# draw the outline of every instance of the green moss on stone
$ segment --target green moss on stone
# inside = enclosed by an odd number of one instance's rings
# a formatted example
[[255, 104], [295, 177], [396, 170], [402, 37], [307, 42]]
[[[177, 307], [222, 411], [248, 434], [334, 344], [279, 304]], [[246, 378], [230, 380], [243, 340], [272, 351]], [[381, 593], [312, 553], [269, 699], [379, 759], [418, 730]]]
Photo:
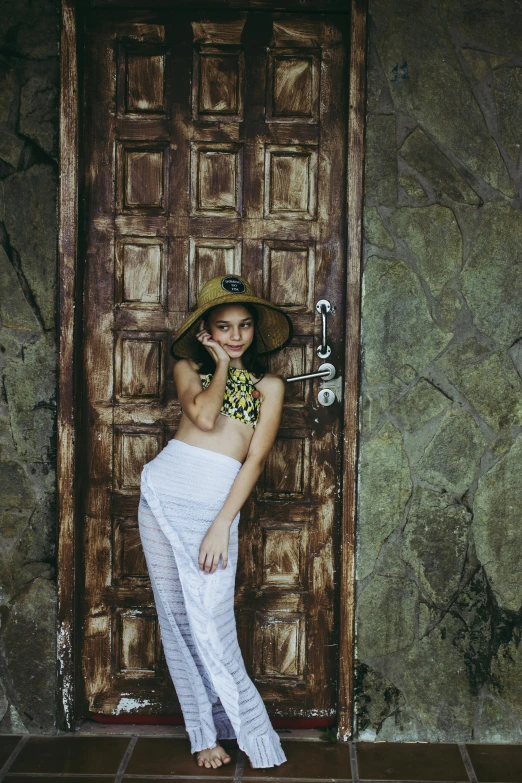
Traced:
[[490, 354], [487, 347], [476, 339], [470, 338], [461, 343], [451, 346], [437, 362], [453, 385], [458, 389], [482, 418], [496, 431], [516, 425], [522, 424], [522, 381], [509, 356], [501, 352]]
[[398, 418], [405, 430], [413, 432], [419, 429], [432, 419], [439, 415], [451, 405], [451, 401], [438, 389], [424, 378], [420, 378], [407, 392], [392, 404], [389, 412]]
[[486, 442], [472, 415], [460, 407], [446, 411], [441, 420], [438, 432], [428, 445], [422, 457], [414, 466], [414, 472], [421, 479], [458, 496], [462, 496], [471, 485], [477, 473], [482, 455], [486, 446]]
[[427, 596], [433, 603], [444, 607], [457, 592], [461, 580], [468, 543], [468, 537], [471, 515], [467, 509], [454, 501], [445, 493], [436, 493], [421, 487], [416, 487], [409, 506], [407, 523], [403, 532], [402, 557], [411, 565]]
[[455, 217], [450, 209], [436, 205], [425, 207], [404, 207], [394, 212], [391, 218], [391, 224], [395, 233], [404, 241], [416, 259], [421, 277], [426, 281], [434, 296], [440, 294], [445, 284], [459, 272], [462, 264], [462, 239]]
[[399, 180], [399, 183], [408, 195], [420, 203], [425, 205], [429, 200], [429, 199], [424, 189], [415, 177], [408, 175], [402, 175]]
[[522, 460], [522, 433], [517, 438], [510, 451], [480, 478], [474, 500], [473, 532], [478, 558], [482, 563], [498, 603], [509, 610], [518, 611], [522, 604], [522, 585], [520, 561], [520, 554], [522, 550], [522, 528], [520, 524], [520, 515], [522, 507], [522, 483], [520, 479]]
[[473, 315], [474, 322], [480, 330], [506, 348], [510, 346], [521, 335], [522, 301], [522, 265], [520, 261], [522, 253], [522, 212], [502, 203], [488, 203], [480, 211], [481, 219], [477, 229], [467, 262], [462, 274], [462, 289]]
[[400, 374], [400, 368], [407, 365], [419, 374], [438, 355], [451, 338], [436, 325], [431, 317], [424, 292], [416, 275], [403, 261], [388, 260], [373, 256], [366, 263], [363, 278], [362, 318], [363, 322], [362, 338], [365, 376], [369, 385], [389, 382], [391, 376]]
[[416, 621], [415, 616], [419, 590], [413, 582], [382, 575], [375, 575], [357, 598], [357, 656], [363, 660], [378, 658], [411, 646], [414, 639]]
[[363, 217], [363, 224], [364, 234], [368, 242], [375, 246], [393, 250], [394, 246], [394, 240], [386, 229], [378, 212], [375, 207], [365, 207]]
[[372, 440], [362, 445], [360, 461], [360, 473], [361, 477], [357, 577], [360, 581], [373, 570], [378, 553], [387, 537], [401, 522], [405, 506], [412, 488], [407, 458], [400, 433], [391, 423], [387, 422]]
[[481, 200], [444, 154], [435, 145], [421, 129], [417, 128], [408, 136], [400, 149], [400, 153], [403, 159], [422, 174], [430, 181], [437, 192], [444, 193], [454, 201], [470, 204], [480, 204]]

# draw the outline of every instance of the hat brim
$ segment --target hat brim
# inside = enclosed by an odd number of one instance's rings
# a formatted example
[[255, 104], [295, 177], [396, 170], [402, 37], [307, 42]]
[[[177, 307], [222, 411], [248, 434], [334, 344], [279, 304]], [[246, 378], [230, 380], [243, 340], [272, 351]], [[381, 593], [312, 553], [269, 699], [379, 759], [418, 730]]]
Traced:
[[253, 295], [245, 294], [229, 293], [219, 297], [190, 314], [175, 334], [171, 347], [172, 354], [177, 357], [194, 359], [198, 356], [200, 344], [196, 336], [200, 320], [206, 312], [215, 307], [226, 304], [236, 304], [247, 303], [255, 306], [259, 316], [256, 332], [257, 336], [257, 351], [261, 354], [270, 352], [282, 347], [291, 339], [293, 332], [291, 318], [283, 311], [269, 302]]

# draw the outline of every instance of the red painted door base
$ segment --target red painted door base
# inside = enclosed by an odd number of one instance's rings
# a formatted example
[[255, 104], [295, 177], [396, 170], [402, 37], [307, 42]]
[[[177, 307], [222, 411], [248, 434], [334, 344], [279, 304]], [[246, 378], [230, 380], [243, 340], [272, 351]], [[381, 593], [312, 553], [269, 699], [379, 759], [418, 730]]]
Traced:
[[[183, 725], [184, 721], [182, 715], [162, 716], [143, 716], [123, 715], [113, 716], [101, 714], [96, 714], [90, 713], [89, 718], [100, 723], [111, 724], [161, 725]], [[325, 728], [334, 725], [335, 721], [335, 716], [330, 717], [304, 718], [276, 717], [270, 718], [274, 728], [302, 729]]]

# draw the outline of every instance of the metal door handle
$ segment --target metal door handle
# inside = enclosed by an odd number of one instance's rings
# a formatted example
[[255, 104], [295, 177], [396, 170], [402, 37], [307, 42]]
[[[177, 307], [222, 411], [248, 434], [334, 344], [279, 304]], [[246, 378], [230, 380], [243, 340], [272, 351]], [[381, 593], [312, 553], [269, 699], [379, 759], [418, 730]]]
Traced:
[[327, 343], [327, 315], [329, 312], [333, 312], [334, 309], [328, 300], [322, 299], [317, 302], [316, 309], [321, 315], [322, 325], [322, 333], [321, 344], [317, 349], [317, 354], [319, 357], [324, 359], [329, 357], [331, 353], [331, 350]]
[[287, 383], [291, 382], [311, 379], [320, 377], [326, 380], [332, 380], [335, 376], [336, 371], [334, 365], [327, 363], [320, 366], [317, 372], [300, 375], [291, 377], [286, 379]]

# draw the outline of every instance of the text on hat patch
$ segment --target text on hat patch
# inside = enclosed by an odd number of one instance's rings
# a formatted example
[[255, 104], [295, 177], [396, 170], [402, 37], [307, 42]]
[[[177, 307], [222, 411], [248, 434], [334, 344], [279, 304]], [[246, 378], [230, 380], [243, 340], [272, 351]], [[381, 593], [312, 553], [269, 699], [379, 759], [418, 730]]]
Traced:
[[232, 276], [229, 276], [222, 279], [221, 283], [221, 287], [226, 291], [233, 293], [237, 293], [241, 294], [246, 292], [246, 287], [243, 281], [236, 277]]

